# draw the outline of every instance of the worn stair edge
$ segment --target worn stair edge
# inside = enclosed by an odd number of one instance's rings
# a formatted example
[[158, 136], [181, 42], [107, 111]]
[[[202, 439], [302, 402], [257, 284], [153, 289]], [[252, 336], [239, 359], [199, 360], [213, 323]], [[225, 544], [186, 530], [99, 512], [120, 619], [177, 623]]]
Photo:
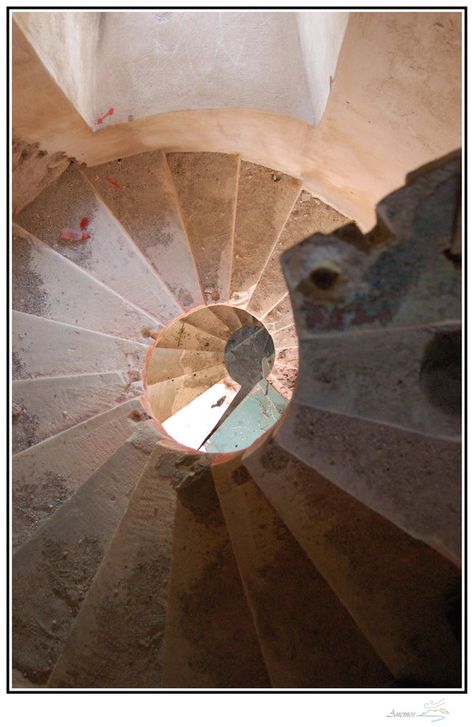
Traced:
[[147, 352], [145, 367], [145, 385], [149, 386], [181, 376], [188, 374], [192, 374], [201, 370], [212, 366], [216, 366], [224, 362], [224, 351], [192, 351], [184, 349], [175, 349], [154, 347]]
[[182, 310], [190, 309], [204, 302], [198, 273], [189, 239], [183, 222], [179, 203], [165, 155], [161, 150], [155, 150], [108, 162], [85, 170], [88, 180], [123, 230], [140, 250], [171, 297]]
[[105, 372], [59, 377], [43, 377], [35, 379], [16, 380], [12, 382], [12, 434], [13, 454], [23, 450], [132, 398], [139, 396], [142, 388], [139, 382], [131, 383], [123, 372]]
[[143, 423], [132, 435], [36, 532], [32, 537], [16, 551], [13, 562], [13, 665], [34, 683], [45, 684], [53, 665], [62, 649], [70, 629], [104, 554], [105, 549], [128, 506], [129, 498], [157, 440], [157, 432], [147, 423]]
[[212, 466], [213, 477], [249, 605], [252, 612], [261, 649], [274, 688], [361, 688], [389, 686], [393, 677], [324, 580], [263, 495], [242, 463], [240, 456]]
[[44, 376], [57, 376], [90, 373], [114, 370], [125, 371], [132, 382], [139, 379], [147, 347], [132, 340], [111, 336], [75, 326], [46, 319], [26, 313], [12, 311], [12, 379], [29, 379]]
[[185, 456], [174, 467], [173, 482], [178, 494], [176, 514], [165, 638], [162, 688], [265, 688], [270, 686], [230, 542], [215, 491], [210, 466], [210, 456]]
[[176, 461], [182, 454], [166, 450], [158, 444], [152, 454], [131, 497], [126, 511], [113, 537], [94, 578], [48, 682], [48, 688], [160, 688], [162, 654], [168, 595], [168, 588], [176, 499], [175, 491], [169, 484]]
[[306, 465], [274, 441], [274, 437], [268, 437], [263, 446], [244, 455], [243, 462], [264, 494], [395, 677], [402, 677], [437, 688], [459, 687], [461, 682], [460, 573], [456, 566], [421, 541], [416, 540]]
[[147, 417], [138, 399], [124, 403], [53, 436], [15, 455], [12, 459], [12, 501], [13, 547], [17, 547], [26, 540], [90, 477], [135, 430], [138, 423]]

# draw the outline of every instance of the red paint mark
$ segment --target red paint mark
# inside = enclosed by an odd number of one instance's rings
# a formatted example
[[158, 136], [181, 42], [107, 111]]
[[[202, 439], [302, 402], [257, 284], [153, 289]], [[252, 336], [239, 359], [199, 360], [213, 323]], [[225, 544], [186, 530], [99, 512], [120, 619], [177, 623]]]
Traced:
[[91, 238], [91, 235], [87, 233], [82, 233], [80, 240], [86, 240]]
[[448, 21], [451, 29], [453, 30], [454, 28], [454, 24], [452, 18], [448, 18]]
[[114, 107], [110, 107], [107, 112], [97, 119], [96, 124], [102, 124], [105, 119], [109, 116], [113, 115], [114, 111]]
[[113, 185], [116, 189], [120, 189], [121, 187], [121, 185], [117, 182], [111, 178], [109, 177], [106, 178], [109, 183]]
[[90, 222], [88, 217], [85, 217], [81, 219], [80, 224], [80, 228], [83, 230], [88, 228]]

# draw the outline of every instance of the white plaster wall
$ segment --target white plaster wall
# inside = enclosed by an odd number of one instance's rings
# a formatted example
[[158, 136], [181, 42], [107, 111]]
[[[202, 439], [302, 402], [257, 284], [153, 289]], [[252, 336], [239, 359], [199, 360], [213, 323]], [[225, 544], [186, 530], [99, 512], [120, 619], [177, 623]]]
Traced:
[[323, 115], [334, 81], [336, 66], [350, 13], [342, 12], [309, 11], [296, 13], [305, 67], [313, 106], [314, 118], [314, 123], [318, 123]]
[[296, 14], [283, 12], [186, 12], [173, 11], [169, 12], [121, 12], [102, 13], [97, 58], [96, 115], [100, 117], [110, 106], [115, 108], [114, 116], [107, 119], [107, 125], [166, 112], [194, 109], [229, 108], [247, 108], [295, 117], [313, 124], [314, 116], [300, 44]]
[[14, 13], [14, 18], [32, 44], [41, 60], [51, 75], [90, 126], [94, 123], [95, 90], [96, 82], [95, 71], [98, 33], [101, 13], [94, 12], [19, 12]]

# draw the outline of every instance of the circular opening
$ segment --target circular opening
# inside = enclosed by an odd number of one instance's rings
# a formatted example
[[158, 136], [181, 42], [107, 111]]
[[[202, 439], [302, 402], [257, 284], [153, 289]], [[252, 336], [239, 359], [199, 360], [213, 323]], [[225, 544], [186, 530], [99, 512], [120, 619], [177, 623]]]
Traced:
[[278, 376], [271, 370], [280, 371], [285, 364], [275, 364], [276, 352], [272, 336], [261, 322], [245, 310], [226, 305], [219, 304], [200, 308], [176, 320], [158, 333], [154, 346], [149, 350], [144, 375], [146, 401], [149, 414], [160, 424], [164, 434], [194, 450], [221, 453], [245, 449], [275, 424], [283, 413], [290, 397], [286, 379], [279, 387]]

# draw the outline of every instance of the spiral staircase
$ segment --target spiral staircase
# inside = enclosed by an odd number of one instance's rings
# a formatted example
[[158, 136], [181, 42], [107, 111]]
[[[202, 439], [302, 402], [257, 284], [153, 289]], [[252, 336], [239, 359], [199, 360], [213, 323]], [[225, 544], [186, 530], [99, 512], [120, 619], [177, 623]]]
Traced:
[[[458, 206], [458, 158], [454, 155], [407, 178], [407, 185], [379, 203], [377, 226], [367, 235], [287, 175], [224, 153], [164, 153], [158, 149], [93, 167], [71, 163], [61, 176], [16, 216], [13, 232], [13, 685], [19, 688], [223, 689], [454, 688], [461, 687], [460, 598], [461, 487], [459, 385], [461, 275], [451, 250]], [[169, 424], [175, 416], [199, 429], [200, 445], [189, 446]], [[246, 378], [259, 334], [272, 338], [263, 366]]]

